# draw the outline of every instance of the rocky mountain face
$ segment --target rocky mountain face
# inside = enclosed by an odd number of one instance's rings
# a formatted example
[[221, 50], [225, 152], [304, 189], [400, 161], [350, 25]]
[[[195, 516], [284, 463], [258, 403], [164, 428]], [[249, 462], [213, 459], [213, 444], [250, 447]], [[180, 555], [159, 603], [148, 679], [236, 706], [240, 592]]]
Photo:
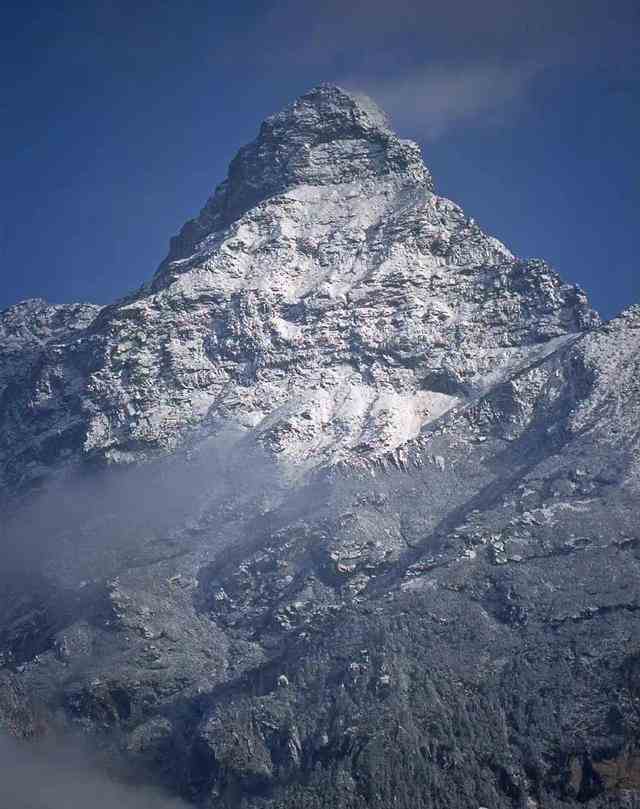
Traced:
[[149, 284], [110, 307], [22, 303], [0, 314], [0, 470], [6, 574], [0, 574], [0, 727], [27, 737], [73, 729], [197, 806], [497, 809], [640, 808], [640, 430], [640, 307], [602, 325], [580, 288], [565, 283], [545, 262], [520, 260], [436, 190], [416, 144], [398, 138], [372, 101], [323, 85], [264, 122], [256, 139], [232, 161], [227, 179], [172, 242], [169, 254]]

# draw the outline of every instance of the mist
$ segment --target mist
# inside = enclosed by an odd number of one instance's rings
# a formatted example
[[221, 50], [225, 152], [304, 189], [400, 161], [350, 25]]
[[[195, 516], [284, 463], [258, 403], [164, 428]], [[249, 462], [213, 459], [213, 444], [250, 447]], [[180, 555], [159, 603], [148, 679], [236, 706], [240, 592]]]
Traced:
[[128, 784], [118, 781], [116, 775], [110, 776], [87, 751], [68, 742], [54, 744], [50, 741], [30, 744], [20, 743], [5, 736], [0, 736], [0, 805], [5, 809], [86, 809], [89, 805], [93, 809], [186, 809], [186, 804], [154, 788], [133, 781]]
[[268, 510], [287, 488], [281, 469], [255, 442], [246, 438], [242, 432], [228, 429], [222, 433], [205, 438], [193, 449], [131, 466], [113, 464], [99, 467], [83, 464], [54, 475], [14, 503], [0, 526], [0, 542], [4, 572], [44, 575], [72, 588], [92, 578], [115, 575], [119, 567], [142, 561], [152, 548], [179, 543], [179, 536], [203, 520], [214, 521], [216, 509], [238, 509], [241, 502], [261, 500], [263, 509]]
[[[0, 527], [0, 609], [3, 615], [3, 628], [0, 632], [0, 667], [15, 673], [52, 648], [56, 634], [85, 615], [90, 622], [106, 585], [128, 570], [196, 552], [205, 556], [244, 540], [243, 530], [229, 533], [222, 525], [257, 518], [275, 508], [292, 488], [272, 458], [240, 431], [227, 430], [215, 436], [202, 437], [196, 447], [134, 466], [106, 466], [78, 465], [53, 475], [6, 510]], [[103, 734], [71, 733], [55, 719], [55, 706], [38, 704], [38, 696], [29, 692], [22, 696], [44, 715], [39, 739], [27, 742], [0, 735], [0, 809], [120, 809], [172, 809], [184, 805], [143, 785], [154, 774], [140, 764], [140, 772], [126, 771], [126, 785], [110, 773], [119, 753], [98, 756], [95, 751]], [[11, 727], [11, 710], [7, 721], [0, 703], [0, 734], [4, 723]], [[69, 665], [66, 676], [72, 678], [83, 661]], [[18, 724], [12, 729], [22, 736], [35, 732]]]

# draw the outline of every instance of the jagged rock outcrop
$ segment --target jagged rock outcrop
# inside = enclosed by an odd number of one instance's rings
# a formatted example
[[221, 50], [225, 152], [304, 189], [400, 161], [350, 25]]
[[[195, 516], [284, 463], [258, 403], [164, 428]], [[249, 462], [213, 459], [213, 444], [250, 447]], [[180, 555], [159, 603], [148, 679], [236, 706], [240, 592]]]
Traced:
[[78, 348], [77, 335], [82, 334], [95, 317], [100, 308], [89, 304], [51, 305], [42, 300], [30, 300], [11, 307], [0, 315], [0, 479], [4, 483], [26, 479], [36, 479], [52, 464], [76, 450], [81, 443], [83, 434], [83, 419], [80, 395], [84, 387], [82, 364], [77, 362]]
[[2, 542], [23, 548], [0, 592], [1, 708], [24, 688], [45, 713], [127, 756], [147, 773], [203, 807], [418, 807], [516, 809], [640, 807], [637, 740], [640, 729], [640, 547], [638, 503], [640, 484], [640, 311], [637, 306], [602, 325], [579, 288], [565, 284], [545, 262], [520, 260], [436, 191], [416, 145], [398, 138], [371, 101], [322, 85], [264, 123], [256, 140], [242, 149], [200, 215], [184, 227], [152, 281], [112, 307], [49, 307], [40, 301], [21, 304], [0, 315], [0, 461], [7, 513]]

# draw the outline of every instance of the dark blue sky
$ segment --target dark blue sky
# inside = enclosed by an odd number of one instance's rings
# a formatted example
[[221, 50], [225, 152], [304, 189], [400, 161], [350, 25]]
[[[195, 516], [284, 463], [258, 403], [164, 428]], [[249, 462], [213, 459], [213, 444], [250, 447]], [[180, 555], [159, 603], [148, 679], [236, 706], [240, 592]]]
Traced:
[[487, 230], [503, 239], [517, 255], [546, 257], [564, 277], [585, 287], [596, 307], [607, 317], [640, 298], [640, 277], [636, 260], [640, 183], [640, 56], [640, 5], [634, 0], [566, 0], [550, 2], [389, 0], [303, 2], [138, 2], [108, 1], [101, 3], [10, 3], [4, 7], [2, 53], [2, 204], [0, 309], [26, 297], [41, 296], [56, 302], [79, 300], [107, 302], [148, 279], [165, 253], [169, 237], [201, 207], [239, 146], [254, 137], [261, 119], [320, 81], [332, 81], [369, 92], [392, 115], [400, 134], [419, 140], [440, 192], [456, 200]]

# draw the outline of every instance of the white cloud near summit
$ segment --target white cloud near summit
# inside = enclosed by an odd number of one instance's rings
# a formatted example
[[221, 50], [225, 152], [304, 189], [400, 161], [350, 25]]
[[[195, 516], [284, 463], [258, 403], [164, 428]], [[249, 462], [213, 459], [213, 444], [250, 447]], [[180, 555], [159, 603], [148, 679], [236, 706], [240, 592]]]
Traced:
[[[612, 75], [624, 73], [635, 52], [634, 39], [640, 12], [635, 0], [621, 0], [605, 7], [600, 0], [566, 0], [562, 2], [497, 0], [452, 0], [446, 4], [439, 0], [356, 0], [345, 5], [341, 0], [327, 0], [321, 5], [283, 0], [258, 15], [243, 36], [255, 42], [251, 59], [272, 71], [285, 60], [289, 71], [296, 64], [301, 71], [369, 94], [392, 116], [396, 127], [426, 141], [436, 139], [457, 125], [489, 125], [509, 120], [521, 103], [527, 100], [536, 79], [545, 71], [559, 68], [561, 72], [600, 70]], [[228, 46], [235, 59], [239, 45], [232, 40]]]
[[367, 92], [390, 116], [395, 128], [421, 140], [435, 140], [459, 123], [499, 123], [510, 113], [518, 99], [524, 96], [541, 67], [531, 63], [511, 66], [473, 65], [458, 67], [428, 66], [407, 74], [369, 82], [347, 79], [345, 85]]

